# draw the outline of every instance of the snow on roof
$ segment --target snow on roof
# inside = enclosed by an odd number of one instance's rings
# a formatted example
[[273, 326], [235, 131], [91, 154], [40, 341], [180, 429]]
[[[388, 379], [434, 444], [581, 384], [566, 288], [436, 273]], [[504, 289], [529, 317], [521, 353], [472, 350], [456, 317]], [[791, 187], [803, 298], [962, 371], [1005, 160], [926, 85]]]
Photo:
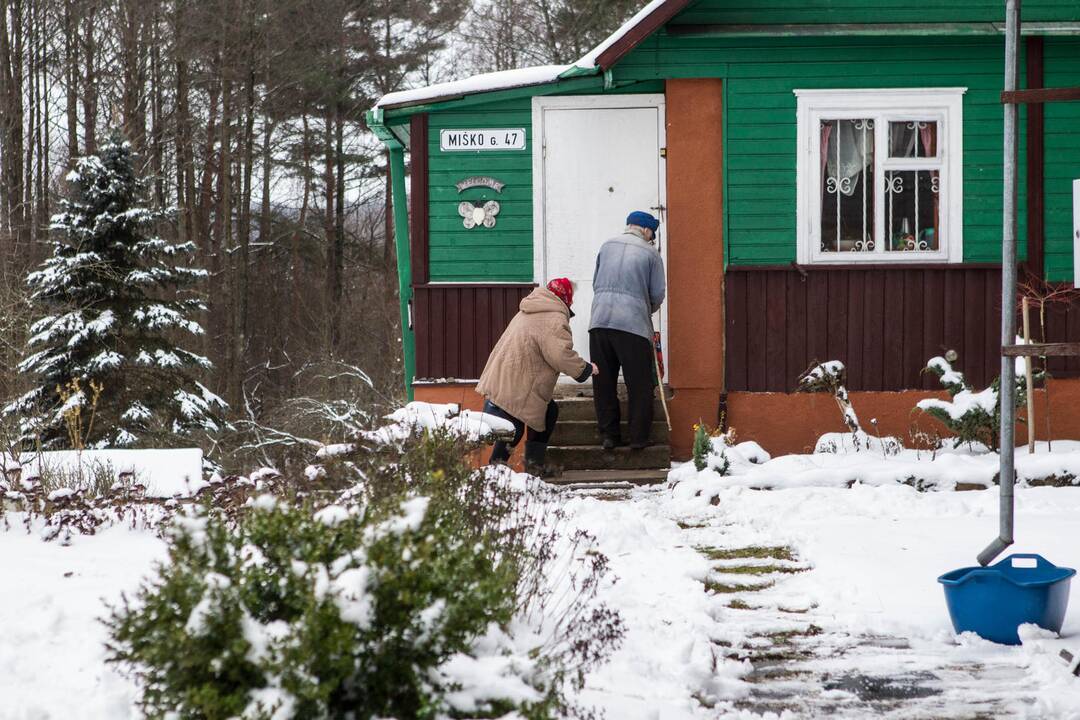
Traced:
[[631, 30], [643, 21], [655, 11], [671, 0], [653, 0], [644, 7], [618, 29], [588, 53], [573, 64], [577, 67], [590, 69], [596, 66], [597, 60], [602, 53], [621, 39]]
[[572, 66], [566, 65], [547, 65], [481, 74], [463, 79], [407, 90], [387, 94], [377, 102], [376, 107], [398, 106], [476, 93], [542, 84], [553, 82]]
[[[672, 2], [672, 0], [652, 0], [618, 29], [588, 53], [571, 65], [547, 65], [481, 74], [460, 80], [436, 84], [410, 90], [399, 91], [387, 94], [376, 103], [376, 108], [394, 107], [415, 104], [425, 101], [444, 100], [469, 94], [551, 83], [556, 81], [565, 72], [573, 68], [595, 70], [600, 55], [617, 43], [650, 16]], [[687, 3], [677, 2], [673, 12]]]

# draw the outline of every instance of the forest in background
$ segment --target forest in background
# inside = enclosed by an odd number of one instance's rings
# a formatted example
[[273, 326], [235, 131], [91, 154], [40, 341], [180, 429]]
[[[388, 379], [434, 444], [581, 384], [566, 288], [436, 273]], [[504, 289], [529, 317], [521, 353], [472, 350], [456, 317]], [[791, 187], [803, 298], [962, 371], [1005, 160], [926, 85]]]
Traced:
[[363, 122], [363, 113], [388, 92], [493, 70], [576, 60], [632, 14], [638, 4], [621, 0], [433, 0], [0, 0], [0, 400], [18, 395], [29, 381], [16, 370], [34, 312], [24, 278], [51, 253], [49, 219], [69, 190], [65, 177], [78, 157], [94, 154], [108, 133], [118, 128], [136, 151], [139, 173], [148, 179], [148, 206], [173, 211], [157, 232], [170, 241], [196, 243], [196, 263], [210, 272], [200, 290], [206, 302], [200, 351], [214, 363], [204, 383], [228, 402], [235, 417], [264, 422], [300, 396], [331, 398], [365, 372], [375, 399], [392, 402], [403, 388], [395, 263], [386, 156]]

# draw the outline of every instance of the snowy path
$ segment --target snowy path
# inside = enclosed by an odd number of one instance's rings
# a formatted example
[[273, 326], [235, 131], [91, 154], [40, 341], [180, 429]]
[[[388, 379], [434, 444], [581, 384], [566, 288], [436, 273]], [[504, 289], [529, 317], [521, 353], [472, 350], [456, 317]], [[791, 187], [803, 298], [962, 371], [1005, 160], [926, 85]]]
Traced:
[[[591, 679], [582, 700], [607, 710], [607, 717], [648, 719], [733, 717], [832, 718], [1080, 718], [1080, 681], [1069, 676], [1056, 657], [1059, 649], [1080, 647], [1080, 601], [1072, 603], [1061, 639], [1032, 639], [1017, 649], [994, 645], [974, 637], [954, 638], [936, 575], [973, 562], [973, 554], [996, 529], [996, 491], [920, 493], [903, 486], [758, 491], [721, 487], [715, 500], [662, 489], [583, 495], [571, 503], [579, 522], [595, 531], [620, 580], [607, 590], [606, 600], [619, 608], [630, 625], [625, 646]], [[1037, 551], [1061, 565], [1080, 566], [1080, 550], [1075, 541], [1080, 502], [1079, 488], [1018, 489], [1020, 515], [1015, 552]]]

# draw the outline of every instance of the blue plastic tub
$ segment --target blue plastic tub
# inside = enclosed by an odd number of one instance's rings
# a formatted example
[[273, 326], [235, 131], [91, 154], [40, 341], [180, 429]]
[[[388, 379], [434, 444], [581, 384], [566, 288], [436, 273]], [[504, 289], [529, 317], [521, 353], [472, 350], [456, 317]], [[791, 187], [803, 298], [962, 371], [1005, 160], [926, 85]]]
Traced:
[[1068, 602], [1070, 580], [1077, 570], [1056, 566], [1037, 554], [1014, 554], [989, 567], [966, 567], [946, 573], [937, 579], [944, 587], [947, 605], [956, 633], [971, 631], [992, 642], [1015, 645], [1020, 644], [1017, 628], [1022, 624], [1032, 623], [1054, 632], [1060, 632]]

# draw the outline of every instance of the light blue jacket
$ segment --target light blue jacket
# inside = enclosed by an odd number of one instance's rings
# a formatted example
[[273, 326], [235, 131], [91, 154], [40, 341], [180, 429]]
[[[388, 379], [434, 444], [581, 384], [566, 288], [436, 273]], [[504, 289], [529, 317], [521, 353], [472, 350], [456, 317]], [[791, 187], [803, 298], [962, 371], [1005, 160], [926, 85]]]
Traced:
[[641, 237], [632, 233], [625, 233], [605, 242], [598, 253], [593, 280], [593, 298], [591, 310], [590, 330], [604, 328], [624, 331], [652, 340], [651, 315], [658, 310], [665, 297], [666, 283], [663, 262], [658, 251]]

